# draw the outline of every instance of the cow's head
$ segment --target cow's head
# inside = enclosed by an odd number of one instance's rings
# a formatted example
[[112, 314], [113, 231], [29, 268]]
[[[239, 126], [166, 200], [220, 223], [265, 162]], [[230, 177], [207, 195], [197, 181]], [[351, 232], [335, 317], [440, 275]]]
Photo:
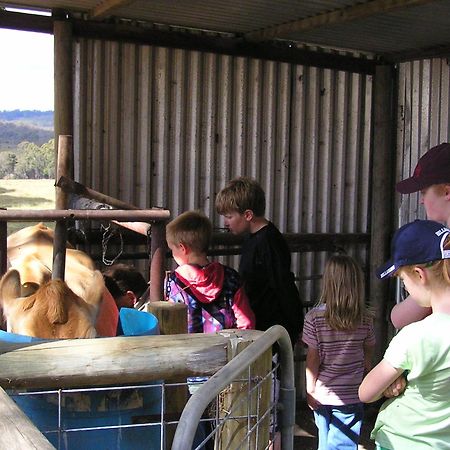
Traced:
[[96, 336], [95, 323], [102, 298], [104, 288], [103, 275], [98, 271], [94, 271], [85, 291], [85, 301], [78, 296], [62, 280], [52, 280], [39, 287], [35, 285], [29, 286], [22, 286], [19, 272], [11, 268], [2, 278], [0, 282], [0, 304], [3, 310], [9, 332], [46, 339], [77, 338], [90, 338]]

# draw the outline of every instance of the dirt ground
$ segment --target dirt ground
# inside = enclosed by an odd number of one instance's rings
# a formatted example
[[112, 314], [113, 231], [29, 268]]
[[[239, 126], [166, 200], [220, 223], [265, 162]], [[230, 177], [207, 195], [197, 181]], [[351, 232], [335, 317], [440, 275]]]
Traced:
[[[315, 425], [313, 415], [307, 406], [306, 402], [297, 402], [296, 421], [297, 425], [299, 425], [298, 434], [294, 438], [294, 450], [317, 450], [317, 429]], [[375, 406], [368, 405], [365, 409], [365, 417], [363, 423], [361, 436], [359, 446], [359, 450], [375, 450], [375, 443], [370, 438], [370, 433], [374, 424], [378, 410], [379, 409]]]

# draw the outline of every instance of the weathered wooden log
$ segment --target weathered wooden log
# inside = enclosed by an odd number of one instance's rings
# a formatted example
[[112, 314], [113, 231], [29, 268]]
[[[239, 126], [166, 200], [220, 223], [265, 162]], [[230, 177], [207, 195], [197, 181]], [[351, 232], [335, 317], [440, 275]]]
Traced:
[[138, 207], [127, 203], [99, 192], [86, 187], [82, 184], [77, 182], [66, 176], [60, 176], [57, 181], [56, 186], [68, 193], [79, 195], [86, 198], [98, 201], [98, 202], [107, 204], [114, 208], [128, 210], [138, 210]]
[[[159, 301], [147, 303], [147, 311], [155, 315], [158, 319], [159, 330], [162, 335], [170, 335], [187, 333], [187, 306], [183, 303], [173, 303], [165, 301]], [[187, 402], [189, 394], [186, 383], [186, 378], [182, 377], [171, 377], [165, 380], [169, 385], [174, 383], [174, 386], [166, 387], [166, 411], [174, 417], [178, 418]], [[166, 442], [165, 449], [170, 449], [172, 445], [173, 440], [176, 429], [176, 424], [171, 424], [166, 426]]]
[[8, 395], [0, 387], [0, 424], [1, 448], [12, 450], [36, 449], [43, 450], [54, 450], [54, 448], [50, 443], [31, 421]]
[[[210, 376], [227, 363], [227, 348], [230, 337], [212, 334], [183, 334], [170, 336], [147, 336], [48, 341], [42, 343], [18, 344], [0, 343], [0, 386], [4, 388], [60, 388], [117, 385], [146, 382], [176, 377], [199, 376]], [[239, 330], [239, 335], [244, 340], [254, 341], [263, 332], [252, 330]]]
[[[57, 166], [56, 171], [57, 175], [57, 179], [61, 177], [70, 177], [73, 172], [73, 140], [71, 135], [60, 135], [58, 139]], [[66, 209], [68, 206], [69, 198], [69, 194], [55, 184], [55, 209]]]
[[[71, 209], [90, 210], [95, 210], [104, 209], [109, 210], [113, 209], [112, 205], [102, 202], [100, 202], [75, 194], [70, 198], [69, 206], [67, 206]], [[122, 222], [115, 220], [110, 221], [123, 227], [140, 234], [147, 236], [151, 226], [149, 223], [143, 222]], [[137, 210], [137, 208], [133, 207], [132, 210]], [[126, 210], [131, 208], [122, 208]]]

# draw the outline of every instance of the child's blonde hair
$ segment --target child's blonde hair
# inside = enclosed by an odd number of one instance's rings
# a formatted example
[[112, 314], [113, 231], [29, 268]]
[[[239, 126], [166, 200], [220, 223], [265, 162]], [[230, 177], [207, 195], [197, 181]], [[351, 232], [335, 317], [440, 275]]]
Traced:
[[436, 184], [431, 186], [431, 188], [437, 196], [443, 196], [446, 194], [448, 187], [449, 185], [450, 187], [450, 183], [442, 183], [440, 184]]
[[[418, 264], [400, 267], [395, 274], [397, 276], [401, 275], [402, 272], [406, 272], [412, 276], [414, 276], [414, 267], [421, 267], [427, 269], [431, 276], [432, 281], [437, 287], [446, 286], [450, 286], [450, 259], [441, 259], [430, 263]], [[450, 250], [450, 234], [445, 240], [443, 246], [444, 250]]]
[[330, 257], [326, 263], [322, 281], [322, 290], [319, 302], [321, 304], [326, 304], [325, 317], [327, 323], [332, 329], [339, 330], [351, 330], [360, 325], [365, 317], [370, 317], [371, 315], [365, 304], [364, 279], [363, 273], [360, 267], [353, 258], [347, 255], [334, 255]]
[[183, 213], [167, 224], [166, 229], [166, 238], [168, 242], [175, 244], [181, 243], [193, 251], [201, 253], [207, 253], [210, 243], [212, 235], [212, 225], [209, 219], [202, 213], [198, 211], [188, 211]]
[[235, 211], [242, 214], [247, 210], [253, 211], [254, 215], [258, 217], [263, 217], [265, 213], [265, 192], [257, 181], [251, 178], [245, 177], [240, 177], [230, 181], [227, 186], [220, 191], [216, 197], [216, 210], [218, 214], [223, 215]]

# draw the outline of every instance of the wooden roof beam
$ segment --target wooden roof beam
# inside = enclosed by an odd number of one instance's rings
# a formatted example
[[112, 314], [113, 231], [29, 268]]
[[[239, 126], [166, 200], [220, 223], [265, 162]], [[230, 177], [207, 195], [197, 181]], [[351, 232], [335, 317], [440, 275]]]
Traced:
[[119, 8], [126, 6], [135, 0], [103, 0], [94, 7], [89, 13], [89, 17], [92, 19], [101, 19], [111, 15], [113, 11]]
[[391, 12], [400, 9], [417, 6], [435, 1], [436, 0], [373, 0], [366, 3], [356, 5], [303, 19], [297, 20], [260, 30], [253, 31], [245, 34], [244, 37], [249, 40], [254, 40], [259, 41], [280, 38], [289, 38], [289, 34], [312, 30], [324, 26], [343, 23], [371, 16], [377, 14]]

